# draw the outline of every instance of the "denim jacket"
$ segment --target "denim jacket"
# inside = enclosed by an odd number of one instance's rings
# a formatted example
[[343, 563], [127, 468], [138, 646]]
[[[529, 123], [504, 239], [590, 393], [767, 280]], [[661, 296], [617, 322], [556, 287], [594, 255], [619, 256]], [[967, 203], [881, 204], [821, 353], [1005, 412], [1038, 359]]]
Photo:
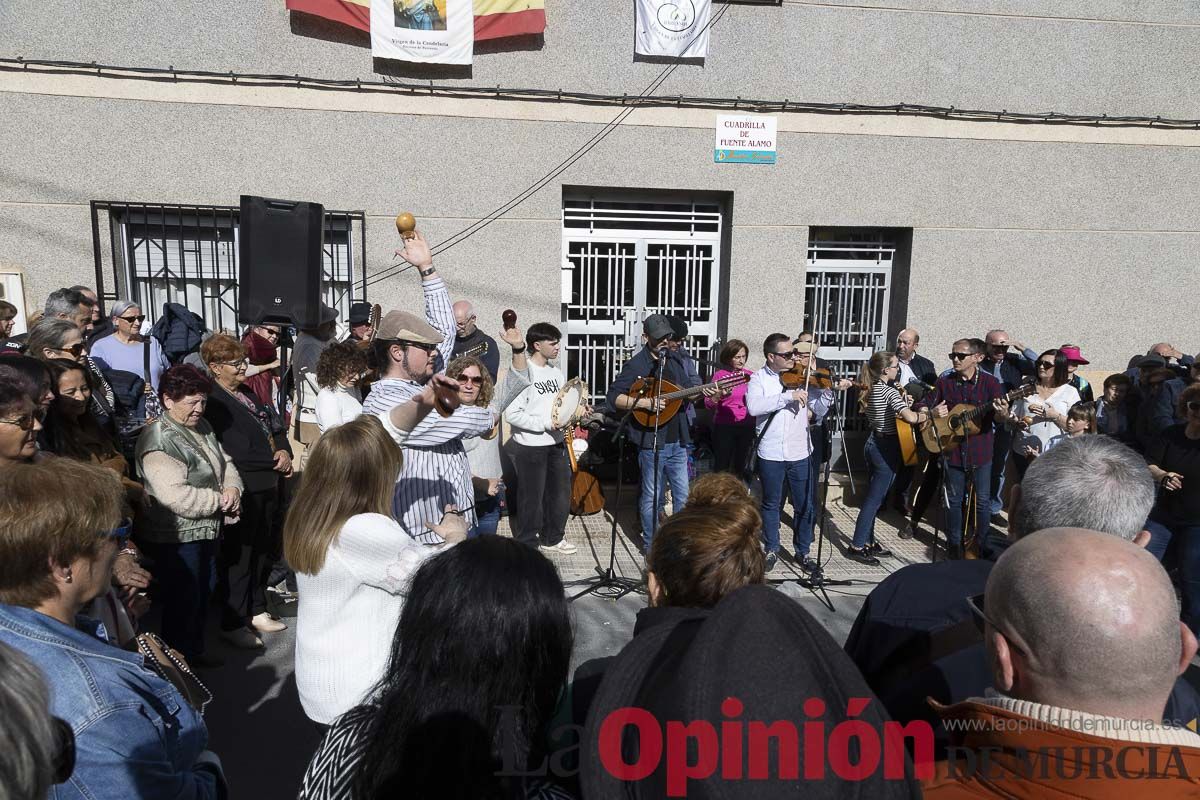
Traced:
[[105, 642], [103, 625], [79, 616], [76, 629], [32, 609], [0, 604], [0, 640], [22, 652], [41, 669], [51, 692], [51, 713], [69, 722], [76, 739], [76, 765], [72, 778], [51, 790], [53, 800], [95, 800], [99, 798], [139, 798], [143, 800], [204, 800], [224, 797], [223, 776], [206, 751], [207, 731], [205, 724], [174, 687], [144, 667], [141, 655], [121, 650]]

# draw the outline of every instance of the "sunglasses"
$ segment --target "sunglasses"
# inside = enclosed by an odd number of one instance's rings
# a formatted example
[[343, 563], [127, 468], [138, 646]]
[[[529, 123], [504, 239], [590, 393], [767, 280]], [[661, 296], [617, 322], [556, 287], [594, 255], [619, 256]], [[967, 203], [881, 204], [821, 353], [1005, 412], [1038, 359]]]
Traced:
[[1037, 365], [1039, 369], [1045, 369], [1050, 370], [1055, 368], [1055, 364], [1052, 362], [1039, 361]]
[[102, 537], [114, 539], [117, 541], [119, 547], [123, 547], [131, 535], [133, 522], [131, 518], [124, 518], [118, 526], [108, 531], [100, 531], [96, 534]]
[[16, 426], [25, 431], [33, 430], [35, 423], [44, 420], [46, 414], [45, 410], [39, 407], [30, 413], [21, 417], [6, 419], [0, 419], [0, 422]]
[[124, 321], [133, 324], [140, 324], [146, 319], [146, 315], [139, 315], [137, 316], [122, 316], [117, 318]]
[[1189, 401], [1186, 403], [1186, 407], [1189, 412], [1200, 412], [1200, 401]]
[[972, 353], [963, 353], [953, 352], [947, 355], [950, 360], [956, 361], [968, 358], [972, 356]]
[[437, 349], [437, 345], [433, 344], [419, 343], [406, 341], [402, 341], [398, 343], [405, 347], [413, 347], [421, 350], [428, 354], [432, 353]]
[[476, 386], [483, 386], [483, 378], [480, 376], [467, 376], [463, 375], [457, 379], [459, 382]]
[[795, 358], [797, 354], [796, 351], [784, 351], [782, 352], [775, 352], [771, 354], [784, 359], [791, 359]]
[[73, 356], [77, 357], [83, 353], [85, 346], [83, 342], [78, 342], [70, 346], [55, 348], [60, 352], [64, 352], [69, 353]]
[[991, 625], [993, 629], [1002, 634], [1009, 643], [1012, 649], [1023, 656], [1028, 657], [1028, 652], [1016, 644], [1011, 635], [1007, 633], [994, 622], [983, 610], [983, 595], [965, 598], [967, 605], [976, 617], [982, 630], [982, 623], [986, 623]]

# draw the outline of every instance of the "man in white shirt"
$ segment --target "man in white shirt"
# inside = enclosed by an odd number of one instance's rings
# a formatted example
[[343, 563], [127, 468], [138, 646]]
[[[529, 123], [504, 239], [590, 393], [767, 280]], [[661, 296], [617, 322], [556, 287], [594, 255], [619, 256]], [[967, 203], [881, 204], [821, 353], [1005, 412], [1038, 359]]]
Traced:
[[526, 334], [526, 344], [530, 353], [528, 369], [530, 384], [505, 411], [504, 416], [513, 430], [508, 447], [518, 479], [516, 512], [513, 533], [515, 539], [525, 544], [568, 555], [578, 550], [564, 538], [570, 505], [571, 472], [563, 433], [553, 427], [552, 414], [553, 404], [566, 379], [561, 370], [549, 362], [559, 357], [561, 333], [555, 326], [545, 322], [532, 324]]
[[793, 505], [793, 545], [797, 562], [805, 572], [811, 572], [818, 565], [809, 555], [813, 534], [809, 460], [812, 450], [808, 428], [811, 414], [824, 415], [833, 399], [832, 390], [785, 390], [779, 375], [794, 367], [798, 353], [812, 353], [815, 349], [810, 341], [793, 344], [788, 334], [774, 333], [767, 337], [762, 348], [767, 364], [750, 378], [745, 398], [748, 412], [757, 418], [759, 441], [756, 453], [763, 493], [762, 508], [764, 545], [767, 553], [767, 570], [773, 569], [778, 560], [780, 546], [779, 527], [784, 485], [788, 485]]

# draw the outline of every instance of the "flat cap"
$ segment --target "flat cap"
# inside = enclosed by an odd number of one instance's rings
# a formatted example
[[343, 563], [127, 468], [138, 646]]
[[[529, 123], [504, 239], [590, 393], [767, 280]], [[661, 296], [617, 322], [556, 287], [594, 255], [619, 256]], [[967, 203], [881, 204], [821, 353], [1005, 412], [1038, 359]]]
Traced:
[[422, 318], [408, 312], [394, 310], [389, 312], [382, 318], [376, 338], [387, 340], [395, 340], [434, 345], [442, 343], [444, 338], [442, 334], [430, 325]]

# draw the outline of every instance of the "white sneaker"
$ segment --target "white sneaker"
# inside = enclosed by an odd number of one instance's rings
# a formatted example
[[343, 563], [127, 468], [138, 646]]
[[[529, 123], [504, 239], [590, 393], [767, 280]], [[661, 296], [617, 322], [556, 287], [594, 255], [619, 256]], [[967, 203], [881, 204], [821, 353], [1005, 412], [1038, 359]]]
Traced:
[[251, 620], [251, 626], [257, 631], [261, 633], [268, 633], [279, 632], [287, 629], [287, 625], [281, 621], [273, 618], [267, 611], [254, 616]]
[[575, 554], [577, 551], [577, 547], [571, 544], [565, 539], [552, 546], [541, 545], [540, 549], [557, 552], [561, 554], [568, 555]]

